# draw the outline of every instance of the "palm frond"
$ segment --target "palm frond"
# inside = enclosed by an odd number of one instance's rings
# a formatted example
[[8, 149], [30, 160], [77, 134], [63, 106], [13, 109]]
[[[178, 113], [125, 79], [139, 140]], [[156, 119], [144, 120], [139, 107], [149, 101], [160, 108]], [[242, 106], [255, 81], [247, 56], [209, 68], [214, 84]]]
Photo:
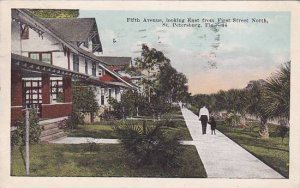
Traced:
[[269, 79], [268, 77], [266, 84], [264, 88], [264, 92], [263, 96], [265, 101], [265, 108], [264, 108], [269, 117], [282, 117], [287, 118], [289, 117], [290, 101], [290, 62], [286, 62], [288, 63], [283, 64], [278, 71], [273, 74]]

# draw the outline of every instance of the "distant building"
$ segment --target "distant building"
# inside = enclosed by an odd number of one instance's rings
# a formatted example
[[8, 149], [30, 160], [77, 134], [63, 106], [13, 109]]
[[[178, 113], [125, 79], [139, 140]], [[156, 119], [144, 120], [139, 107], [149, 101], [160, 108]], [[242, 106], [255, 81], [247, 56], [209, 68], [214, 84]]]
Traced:
[[108, 100], [111, 97], [115, 99], [119, 102], [121, 99], [121, 95], [126, 89], [131, 88], [139, 91], [139, 87], [133, 82], [132, 77], [130, 74], [126, 73], [126, 69], [132, 67], [132, 58], [130, 57], [123, 57], [103, 56], [99, 56], [98, 59], [101, 63], [99, 66], [99, 80], [105, 83], [110, 84], [105, 87], [101, 88], [101, 96], [99, 104], [104, 107], [109, 107]]
[[99, 56], [98, 59], [104, 64], [108, 67], [110, 68], [114, 68], [114, 71], [123, 70], [127, 67], [132, 67], [132, 58], [130, 57], [125, 57], [109, 56]]

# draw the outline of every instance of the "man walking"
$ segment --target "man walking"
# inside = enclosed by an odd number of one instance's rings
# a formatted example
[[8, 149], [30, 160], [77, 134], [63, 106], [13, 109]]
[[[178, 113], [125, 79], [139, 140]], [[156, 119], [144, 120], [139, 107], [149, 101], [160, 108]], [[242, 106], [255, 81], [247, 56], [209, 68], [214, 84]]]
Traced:
[[199, 114], [199, 120], [201, 121], [202, 127], [202, 134], [206, 134], [207, 122], [208, 124], [209, 118], [209, 113], [208, 109], [204, 106], [200, 109]]

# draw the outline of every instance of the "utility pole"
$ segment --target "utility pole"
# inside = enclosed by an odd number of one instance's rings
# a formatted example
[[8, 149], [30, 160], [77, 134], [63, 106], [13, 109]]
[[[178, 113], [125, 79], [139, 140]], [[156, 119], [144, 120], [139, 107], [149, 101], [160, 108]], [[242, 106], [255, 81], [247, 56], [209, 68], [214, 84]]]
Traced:
[[26, 174], [28, 177], [30, 173], [29, 154], [29, 131], [30, 127], [29, 116], [29, 108], [26, 108], [26, 134], [25, 142], [26, 158]]
[[150, 93], [151, 95], [150, 90], [150, 86], [148, 86], [148, 100], [149, 104], [151, 102], [150, 99], [151, 101], [150, 97]]
[[125, 119], [125, 107], [122, 107], [123, 118], [123, 122]]

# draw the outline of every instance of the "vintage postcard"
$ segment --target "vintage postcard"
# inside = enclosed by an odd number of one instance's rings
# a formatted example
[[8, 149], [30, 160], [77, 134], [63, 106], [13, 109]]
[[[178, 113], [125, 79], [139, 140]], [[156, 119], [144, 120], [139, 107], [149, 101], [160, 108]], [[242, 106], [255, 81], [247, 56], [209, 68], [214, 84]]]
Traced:
[[296, 33], [299, 28], [299, 2], [181, 2], [177, 1], [137, 2], [107, 2], [91, 1], [35, 2], [31, 4], [18, 2], [1, 2], [1, 64], [1, 109], [3, 113], [1, 163], [1, 176], [0, 187], [37, 186], [50, 187], [56, 184], [65, 187], [97, 186], [101, 184], [108, 187], [143, 187], [147, 186], [196, 187], [234, 186], [239, 187], [299, 187], [299, 163], [295, 160], [299, 152], [299, 109], [298, 105], [299, 74], [299, 39]]

